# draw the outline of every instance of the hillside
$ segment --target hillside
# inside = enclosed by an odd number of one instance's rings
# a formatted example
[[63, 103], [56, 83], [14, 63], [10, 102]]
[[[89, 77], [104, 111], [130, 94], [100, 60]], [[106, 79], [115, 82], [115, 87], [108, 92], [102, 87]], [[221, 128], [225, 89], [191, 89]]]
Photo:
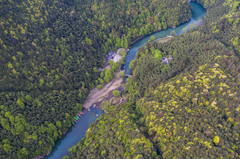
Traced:
[[[240, 1], [222, 0], [216, 1], [198, 0], [207, 10], [207, 14], [202, 26], [185, 34], [179, 36], [175, 36], [165, 43], [150, 42], [145, 46], [139, 49], [136, 58], [132, 64], [133, 72], [133, 77], [128, 79], [126, 86], [126, 94], [128, 101], [120, 105], [107, 104], [103, 105], [103, 109], [107, 112], [95, 123], [91, 127], [86, 137], [70, 150], [70, 155], [64, 158], [108, 158], [117, 158], [112, 153], [114, 150], [115, 145], [113, 144], [109, 147], [102, 141], [105, 137], [105, 130], [109, 130], [108, 138], [112, 139], [124, 147], [121, 158], [222, 158], [240, 158], [240, 116], [239, 95], [240, 78], [239, 73], [240, 65], [239, 61], [240, 13]], [[139, 151], [147, 141], [151, 143], [154, 149], [147, 152]], [[161, 57], [172, 57], [168, 65], [161, 62]], [[132, 148], [125, 144], [125, 141], [129, 141], [131, 146], [134, 142], [134, 150], [129, 155], [128, 150]], [[134, 137], [123, 138], [120, 136], [127, 136], [131, 134], [135, 134], [136, 131], [143, 136], [134, 135]], [[129, 121], [135, 130], [128, 132], [129, 128]], [[118, 113], [126, 110], [127, 113]], [[136, 136], [139, 142], [136, 145]]]
[[224, 72], [217, 62], [213, 65], [206, 65], [200, 66], [198, 70], [193, 74], [184, 74], [179, 76], [172, 80], [165, 83], [160, 83], [158, 87], [146, 97], [137, 101], [136, 107], [143, 115], [149, 137], [152, 138], [163, 158], [182, 158], [191, 157], [196, 158], [200, 157], [209, 158], [229, 158], [231, 157], [236, 158], [240, 157], [239, 140], [239, 135], [240, 131], [239, 126], [240, 119], [239, 94], [239, 90], [236, 83], [232, 80], [232, 76], [224, 73]]
[[26, 1], [20, 0], [0, 0], [0, 7], [0, 107], [0, 158], [33, 158], [39, 155], [45, 154], [51, 150], [58, 138], [61, 138], [71, 125], [74, 116], [82, 109], [82, 105], [86, 99], [91, 89], [98, 85], [102, 86], [105, 83], [109, 81], [109, 77], [115, 73], [111, 70], [101, 73], [97, 70], [104, 65], [104, 57], [108, 51], [123, 47], [127, 48], [129, 43], [141, 36], [170, 27], [174, 27], [188, 20], [191, 16], [191, 12], [189, 4], [182, 0], [171, 0], [167, 1], [161, 0], [155, 1], [143, 0], [139, 1], [133, 0], [124, 1], [120, 0], [116, 1], [108, 0], [57, 0], [53, 1], [41, 0]]

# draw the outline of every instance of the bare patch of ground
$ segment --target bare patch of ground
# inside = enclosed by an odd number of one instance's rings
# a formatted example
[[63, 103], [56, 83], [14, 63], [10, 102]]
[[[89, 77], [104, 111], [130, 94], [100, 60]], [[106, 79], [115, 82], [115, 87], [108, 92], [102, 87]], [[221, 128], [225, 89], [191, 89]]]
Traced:
[[165, 43], [169, 41], [169, 39], [170, 41], [172, 37], [170, 35], [169, 37], [161, 38], [155, 42], [160, 43]]
[[88, 97], [88, 98], [83, 105], [83, 108], [87, 109], [91, 107], [94, 104], [100, 105], [98, 104], [101, 103], [105, 98], [106, 96], [107, 98], [108, 94], [114, 90], [118, 89], [120, 86], [121, 88], [121, 86], [123, 82], [123, 78], [117, 78], [117, 74], [119, 73], [118, 71], [115, 75], [115, 77], [107, 84], [100, 90], [97, 89], [99, 88], [94, 88], [90, 93]]

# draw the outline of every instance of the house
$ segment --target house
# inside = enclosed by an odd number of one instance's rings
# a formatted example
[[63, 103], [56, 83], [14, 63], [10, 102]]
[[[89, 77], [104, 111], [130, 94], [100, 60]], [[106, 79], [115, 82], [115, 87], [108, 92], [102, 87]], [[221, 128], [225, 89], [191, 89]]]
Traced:
[[163, 57], [161, 62], [166, 64], [166, 66], [169, 62], [168, 58], [164, 57]]
[[110, 60], [113, 60], [114, 64], [115, 63], [121, 60], [121, 56], [118, 54], [112, 51], [111, 51], [106, 55], [105, 59], [108, 64]]
[[172, 56], [168, 57], [170, 58], [164, 57], [163, 57], [161, 62], [166, 64], [167, 65], [168, 64], [171, 59], [172, 61]]
[[119, 54], [115, 54], [114, 58], [113, 59], [114, 64], [115, 63], [121, 60], [121, 56]]
[[111, 51], [106, 55], [105, 60], [108, 62], [113, 59], [116, 53], [112, 51]]

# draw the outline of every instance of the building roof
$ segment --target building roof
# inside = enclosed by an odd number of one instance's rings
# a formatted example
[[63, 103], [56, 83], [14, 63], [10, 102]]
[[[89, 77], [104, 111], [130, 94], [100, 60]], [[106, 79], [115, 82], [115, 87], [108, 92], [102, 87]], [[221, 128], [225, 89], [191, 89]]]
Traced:
[[121, 60], [121, 56], [119, 54], [115, 54], [114, 58], [113, 59], [114, 64], [115, 63]]
[[106, 56], [105, 58], [108, 63], [110, 60], [113, 60], [114, 63], [118, 62], [119, 60], [120, 62], [121, 56], [120, 55], [112, 51], [110, 51]]

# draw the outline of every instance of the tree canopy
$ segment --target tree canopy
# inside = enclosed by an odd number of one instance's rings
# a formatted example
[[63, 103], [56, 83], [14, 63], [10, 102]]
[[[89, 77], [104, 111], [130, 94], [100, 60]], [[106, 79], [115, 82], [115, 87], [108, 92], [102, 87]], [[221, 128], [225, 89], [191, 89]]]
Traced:
[[[141, 36], [160, 30], [176, 26], [192, 17], [189, 4], [185, 1], [179, 0], [173, 0], [167, 1], [161, 0], [155, 1], [143, 0], [139, 1], [133, 0], [124, 1], [120, 0], [115, 1], [109, 0], [57, 0], [53, 1], [45, 0], [35, 0], [31, 1], [15, 0], [0, 0], [0, 78], [0, 158], [33, 158], [39, 155], [45, 154], [52, 149], [57, 139], [62, 137], [71, 125], [71, 122], [76, 114], [82, 109], [81, 105], [85, 100], [92, 88], [97, 85], [100, 87], [106, 82], [110, 81], [113, 75], [113, 70], [107, 70], [101, 74], [97, 69], [105, 65], [104, 56], [111, 50], [115, 51], [118, 48], [123, 47], [127, 48], [130, 42]], [[115, 64], [112, 69], [115, 71], [119, 64]]]
[[[172, 38], [164, 43], [150, 42], [143, 47], [139, 49], [135, 61], [130, 65], [134, 75], [127, 82], [124, 95], [127, 96], [127, 102], [117, 105], [112, 105], [108, 102], [104, 102], [104, 110], [106, 114], [102, 115], [100, 120], [93, 124], [90, 128], [86, 137], [70, 150], [70, 158], [135, 158], [240, 158], [240, 117], [239, 96], [240, 78], [239, 74], [240, 68], [239, 54], [240, 20], [239, 22], [240, 12], [239, 1], [225, 0], [213, 1], [215, 0], [196, 0], [207, 8], [207, 15], [202, 25], [196, 30]], [[141, 150], [143, 142], [146, 145], [149, 141], [152, 144], [145, 148], [153, 147], [152, 151], [145, 152]], [[103, 143], [105, 133], [109, 133], [108, 138], [118, 142]], [[168, 65], [162, 63], [160, 57], [165, 57], [170, 58]], [[119, 154], [120, 149], [113, 149], [119, 145], [127, 149], [121, 149], [121, 156], [116, 156], [112, 152]], [[133, 143], [136, 144], [132, 153], [125, 153], [130, 149]], [[131, 124], [135, 131], [128, 132], [129, 128], [128, 124]], [[123, 133], [125, 137], [135, 133], [134, 137], [122, 138]], [[131, 144], [126, 145], [126, 141], [131, 141]], [[137, 136], [138, 133], [143, 136]]]

